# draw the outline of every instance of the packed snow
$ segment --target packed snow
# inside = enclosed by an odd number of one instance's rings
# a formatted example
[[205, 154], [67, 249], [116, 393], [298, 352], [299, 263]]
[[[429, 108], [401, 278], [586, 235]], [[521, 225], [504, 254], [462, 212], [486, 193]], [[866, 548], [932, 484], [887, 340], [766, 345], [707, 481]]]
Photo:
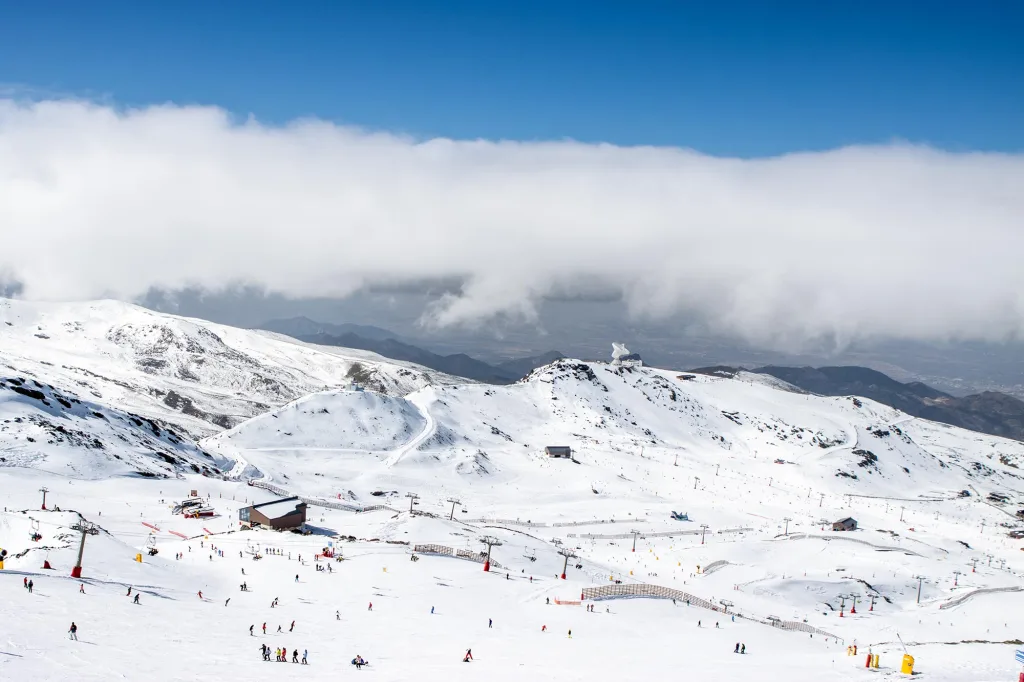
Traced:
[[[1024, 503], [1024, 444], [914, 419], [865, 398], [811, 396], [743, 375], [727, 378], [563, 359], [508, 387], [460, 383], [425, 375], [406, 392], [359, 390], [341, 380], [288, 384], [308, 394], [268, 405], [264, 412], [199, 441], [143, 420], [141, 383], [101, 398], [57, 382], [70, 376], [34, 361], [27, 376], [25, 357], [45, 357], [22, 337], [17, 374], [0, 384], [0, 432], [0, 546], [9, 552], [0, 576], [0, 621], [9, 626], [0, 645], [0, 677], [27, 680], [221, 680], [275, 675], [304, 681], [364, 675], [383, 680], [493, 680], [752, 679], [818, 682], [896, 676], [908, 651], [922, 679], [953, 682], [1013, 679], [1024, 621], [1019, 539], [1010, 538]], [[294, 494], [307, 503], [306, 534], [240, 526], [239, 508]], [[248, 332], [217, 328], [226, 345], [266, 338], [280, 376], [306, 376], [322, 351]], [[120, 353], [105, 356], [88, 344], [75, 372], [138, 377], [138, 356]], [[41, 420], [84, 434], [81, 422], [103, 422], [103, 451], [62, 434]], [[86, 541], [81, 579], [72, 579], [84, 520], [99, 527]], [[206, 516], [194, 519], [173, 511], [194, 489]], [[287, 663], [262, 660], [260, 645], [288, 649]], [[204, 362], [212, 376], [232, 357], [211, 353]], [[547, 458], [545, 446], [571, 446], [572, 459]], [[377, 360], [381, 375], [419, 371]], [[855, 517], [858, 529], [834, 532], [832, 522]], [[482, 556], [488, 536], [496, 540], [488, 573]], [[879, 669], [865, 667], [867, 653], [879, 654]], [[350, 663], [358, 654], [370, 663], [359, 671]], [[14, 388], [40, 392], [47, 404]], [[107, 315], [105, 329], [124, 326]]]

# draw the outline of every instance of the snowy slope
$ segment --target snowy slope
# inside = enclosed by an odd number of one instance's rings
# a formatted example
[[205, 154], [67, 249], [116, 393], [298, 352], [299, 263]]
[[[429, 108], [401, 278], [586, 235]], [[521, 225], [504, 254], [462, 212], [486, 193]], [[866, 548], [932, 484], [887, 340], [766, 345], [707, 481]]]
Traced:
[[[238, 508], [274, 497], [256, 485], [186, 473], [183, 480], [57, 475], [64, 459], [0, 468], [0, 545], [12, 555], [0, 575], [0, 622], [18, 622], [0, 647], [0, 673], [12, 679], [256, 679], [270, 674], [286, 679], [323, 680], [358, 674], [389, 680], [490, 680], [751, 679], [821, 682], [895, 676], [906, 644], [926, 679], [946, 682], [1012, 679], [1014, 642], [1024, 636], [1022, 540], [1007, 537], [1024, 502], [1024, 444], [918, 420], [866, 399], [808, 396], [774, 383], [564, 360], [539, 369], [514, 386], [433, 383], [401, 396], [334, 388], [303, 396], [201, 441], [221, 470], [308, 497], [308, 535], [238, 529]], [[85, 596], [67, 576], [76, 557], [78, 513], [103, 527], [86, 548]], [[586, 589], [637, 590], [642, 583], [692, 597], [579, 599]], [[173, 515], [171, 506], [195, 488], [221, 516], [202, 520]], [[310, 666], [263, 663], [259, 643], [309, 650]], [[346, 558], [318, 572], [310, 558], [330, 541]], [[502, 568], [485, 574], [478, 560], [486, 535], [500, 540], [492, 555]], [[40, 484], [51, 487], [50, 502], [76, 514], [38, 511]], [[17, 409], [43, 414], [50, 406], [15, 391]], [[571, 445], [576, 460], [548, 460], [545, 445]], [[855, 516], [859, 530], [833, 533], [832, 520]], [[371, 660], [371, 667], [357, 673], [347, 662], [358, 653]], [[863, 668], [868, 649], [881, 655], [881, 671]], [[81, 625], [80, 643], [65, 639], [71, 619]], [[128, 584], [143, 593], [138, 606], [125, 596]], [[442, 546], [463, 558], [439, 554], [416, 544]], [[36, 595], [20, 588], [24, 576], [35, 580]], [[464, 665], [461, 654], [471, 646], [476, 660]], [[150, 544], [160, 553], [133, 561]], [[355, 513], [351, 508], [382, 504], [389, 507]], [[857, 658], [844, 655], [851, 643], [861, 647]], [[671, 511], [686, 512], [690, 522], [671, 519]], [[747, 655], [732, 654], [737, 642], [747, 644]]]
[[187, 438], [146, 418], [110, 409], [40, 382], [22, 377], [0, 377], [0, 467], [24, 467], [77, 479], [91, 479], [122, 475], [160, 476], [165, 477], [187, 472], [213, 474], [225, 467], [227, 463], [201, 451]]
[[23, 376], [78, 393], [100, 403], [166, 423], [187, 434], [209, 435], [317, 390], [350, 385], [354, 381], [389, 395], [402, 395], [435, 382], [450, 383], [452, 378], [411, 365], [389, 361], [367, 352], [312, 346], [268, 332], [245, 330], [158, 313], [120, 302], [106, 301], [66, 304], [32, 303], [0, 299], [0, 373]]

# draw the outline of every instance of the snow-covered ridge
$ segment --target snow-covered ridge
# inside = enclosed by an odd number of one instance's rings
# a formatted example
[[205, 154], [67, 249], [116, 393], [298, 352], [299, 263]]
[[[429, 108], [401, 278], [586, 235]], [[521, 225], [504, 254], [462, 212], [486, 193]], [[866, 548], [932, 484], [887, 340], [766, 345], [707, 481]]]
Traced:
[[198, 320], [163, 314], [115, 301], [58, 304], [0, 300], [0, 372], [27, 377], [88, 396], [92, 400], [170, 424], [185, 433], [201, 436], [212, 434], [312, 392], [359, 383], [388, 395], [402, 395], [435, 382], [451, 382], [455, 379], [406, 363], [388, 361], [371, 353], [313, 346], [267, 332], [239, 329]]

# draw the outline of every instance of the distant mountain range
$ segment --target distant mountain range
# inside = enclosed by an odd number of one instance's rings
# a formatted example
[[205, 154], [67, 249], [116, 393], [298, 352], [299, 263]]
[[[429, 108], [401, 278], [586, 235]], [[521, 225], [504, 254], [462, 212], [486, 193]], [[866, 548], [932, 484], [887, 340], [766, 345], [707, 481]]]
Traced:
[[911, 415], [993, 435], [1024, 441], [1024, 401], [1003, 393], [988, 391], [963, 397], [955, 397], [919, 382], [901, 383], [878, 371], [857, 366], [823, 367], [819, 368], [768, 366], [750, 370], [721, 366], [691, 370], [699, 373], [728, 376], [744, 371], [772, 376], [810, 393], [829, 396], [855, 395], [865, 397], [896, 408]]
[[387, 358], [409, 362], [457, 376], [486, 383], [499, 384], [509, 384], [521, 379], [534, 369], [565, 357], [555, 350], [536, 356], [515, 359], [492, 365], [476, 359], [464, 353], [440, 355], [408, 343], [392, 332], [378, 327], [345, 323], [341, 324], [320, 323], [304, 317], [269, 321], [260, 328], [291, 336], [307, 343], [371, 351]]

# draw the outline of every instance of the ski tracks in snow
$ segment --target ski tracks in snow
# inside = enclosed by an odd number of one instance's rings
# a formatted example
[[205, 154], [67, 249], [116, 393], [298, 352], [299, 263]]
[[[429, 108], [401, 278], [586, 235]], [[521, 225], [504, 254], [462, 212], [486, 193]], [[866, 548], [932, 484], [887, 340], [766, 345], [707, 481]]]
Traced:
[[436, 399], [436, 393], [432, 387], [427, 387], [406, 396], [406, 399], [420, 412], [424, 419], [424, 425], [421, 431], [409, 441], [393, 451], [384, 462], [385, 468], [391, 468], [398, 464], [407, 453], [414, 450], [433, 435], [436, 429], [436, 423], [429, 411], [430, 406]]

